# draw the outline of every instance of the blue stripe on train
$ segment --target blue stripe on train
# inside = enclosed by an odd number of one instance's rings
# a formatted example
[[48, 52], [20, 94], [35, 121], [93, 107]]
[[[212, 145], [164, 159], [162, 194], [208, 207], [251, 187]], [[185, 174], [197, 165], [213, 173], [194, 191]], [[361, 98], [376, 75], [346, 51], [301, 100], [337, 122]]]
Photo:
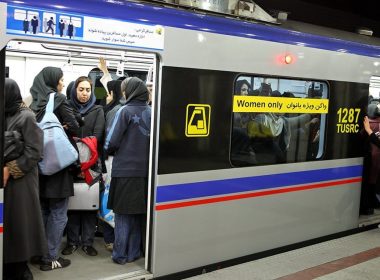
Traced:
[[2, 203], [0, 203], [0, 224], [3, 224], [3, 208], [4, 204]]
[[[314, 48], [344, 52], [373, 57], [380, 57], [380, 46], [376, 46], [338, 39], [332, 37], [328, 38], [322, 36], [295, 31], [288, 30], [274, 26], [270, 26], [261, 24], [255, 24], [240, 20], [231, 19], [188, 12], [172, 8], [145, 5], [140, 3], [122, 2], [124, 3], [112, 3], [101, 0], [64, 0], [64, 10], [58, 10], [51, 7], [59, 7], [63, 5], [61, 0], [24, 0], [23, 5], [58, 11], [61, 13], [68, 13], [101, 17], [152, 25], [161, 25], [173, 27], [228, 35], [283, 43], [295, 45], [303, 45]], [[14, 1], [6, 0], [0, 0], [14, 5]]]
[[187, 199], [193, 199], [210, 196], [225, 195], [243, 192], [262, 190], [273, 188], [279, 188], [297, 185], [349, 178], [358, 177], [362, 175], [362, 165], [358, 165], [356, 166], [341, 167], [322, 169], [276, 174], [264, 175], [240, 178], [229, 179], [192, 183], [162, 186], [157, 187], [157, 194], [156, 203], [170, 202]]

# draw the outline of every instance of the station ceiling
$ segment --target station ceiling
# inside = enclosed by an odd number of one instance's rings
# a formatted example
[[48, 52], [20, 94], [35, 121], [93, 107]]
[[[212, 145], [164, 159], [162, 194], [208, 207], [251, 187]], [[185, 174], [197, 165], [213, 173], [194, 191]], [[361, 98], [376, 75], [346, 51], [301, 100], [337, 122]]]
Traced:
[[352, 32], [355, 32], [357, 28], [366, 27], [373, 30], [375, 37], [380, 37], [380, 9], [374, 7], [376, 1], [370, 0], [353, 1], [351, 0], [289, 0], [285, 1], [281, 0], [256, 0], [254, 1], [268, 12], [285, 11], [289, 12], [288, 19], [310, 23], [339, 29]]

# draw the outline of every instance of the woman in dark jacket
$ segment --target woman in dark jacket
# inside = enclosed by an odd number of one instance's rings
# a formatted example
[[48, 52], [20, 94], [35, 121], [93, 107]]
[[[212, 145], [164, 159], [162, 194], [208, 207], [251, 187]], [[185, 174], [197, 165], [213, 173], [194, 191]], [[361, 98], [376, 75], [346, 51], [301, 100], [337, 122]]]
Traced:
[[121, 85], [121, 90], [125, 93], [126, 101], [126, 105], [117, 112], [110, 128], [106, 139], [105, 148], [108, 152], [116, 152], [112, 164], [112, 177], [108, 204], [108, 208], [113, 210], [115, 214], [115, 241], [112, 256], [113, 261], [119, 264], [124, 264], [138, 259], [141, 255], [141, 244], [142, 234], [141, 229], [143, 226], [146, 212], [147, 202], [147, 185], [150, 132], [151, 110], [147, 103], [148, 99], [148, 91], [144, 82], [134, 77], [125, 79]]
[[374, 214], [374, 209], [379, 203], [376, 198], [376, 191], [379, 192], [377, 189], [380, 182], [378, 182], [380, 171], [380, 148], [377, 144], [377, 135], [379, 135], [380, 120], [380, 116], [377, 112], [379, 111], [376, 104], [369, 104], [367, 111], [368, 117], [365, 118], [364, 123], [364, 128], [361, 134], [364, 135], [363, 139], [364, 143], [363, 147], [364, 147], [363, 178], [361, 192], [360, 214], [369, 215]]
[[[57, 256], [61, 243], [63, 232], [67, 222], [67, 210], [69, 197], [74, 195], [73, 184], [73, 178], [70, 168], [70, 166], [52, 175], [48, 176], [40, 174], [39, 176], [41, 205], [45, 224], [45, 229], [48, 242], [48, 253], [43, 256], [40, 269], [46, 271], [69, 266], [71, 261]], [[37, 121], [41, 121], [45, 113], [50, 93], [55, 92], [54, 105], [54, 113], [64, 127], [69, 137], [74, 136], [79, 127], [74, 115], [73, 110], [67, 101], [65, 95], [61, 94], [63, 87], [63, 73], [60, 68], [52, 67], [45, 67], [35, 78], [32, 86], [30, 90], [33, 100], [30, 107], [35, 113], [37, 117]]]
[[[90, 136], [95, 136], [98, 143], [99, 156], [102, 152], [104, 133], [105, 121], [103, 109], [101, 105], [95, 105], [96, 98], [92, 91], [92, 86], [91, 81], [88, 77], [82, 76], [76, 80], [70, 94], [70, 103], [74, 110], [79, 112], [84, 122], [84, 126], [79, 129], [77, 133], [78, 137], [82, 138]], [[96, 226], [96, 211], [69, 211], [67, 229], [67, 246], [62, 252], [63, 255], [68, 255], [77, 250], [78, 246], [82, 243], [82, 249], [88, 256], [96, 256], [97, 252], [93, 245]], [[80, 230], [81, 232], [81, 243], [80, 240]]]
[[46, 254], [47, 247], [39, 199], [38, 188], [38, 169], [37, 164], [42, 155], [43, 143], [43, 135], [41, 130], [37, 125], [34, 113], [22, 103], [22, 99], [18, 85], [14, 80], [5, 79], [5, 107], [6, 131], [16, 131], [20, 133], [23, 140], [23, 151], [16, 159], [6, 162], [3, 172], [5, 178], [4, 201], [4, 249], [3, 253], [4, 269], [4, 279], [34, 279], [27, 265], [27, 261], [33, 256]]

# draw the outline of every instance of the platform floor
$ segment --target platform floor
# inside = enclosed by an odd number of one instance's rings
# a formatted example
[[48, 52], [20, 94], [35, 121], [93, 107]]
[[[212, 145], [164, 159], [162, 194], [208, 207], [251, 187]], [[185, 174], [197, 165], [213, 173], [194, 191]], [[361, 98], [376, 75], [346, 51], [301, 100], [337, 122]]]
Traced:
[[[321, 243], [254, 261], [222, 269], [186, 279], [195, 280], [267, 280], [271, 279], [292, 280], [306, 280], [310, 279], [329, 280], [343, 279], [354, 280], [369, 279], [373, 280], [380, 279], [380, 228]], [[111, 261], [110, 252], [105, 250], [103, 238], [96, 237], [94, 246], [100, 254], [95, 257], [86, 256], [80, 248], [72, 255], [67, 257], [73, 262], [68, 268], [47, 272], [40, 271], [38, 265], [30, 265], [35, 280], [68, 279], [82, 280], [105, 279], [109, 280], [120, 279], [143, 279], [147, 272], [144, 269], [144, 258], [136, 262], [124, 265], [117, 265]], [[375, 215], [361, 216], [359, 220], [359, 226], [366, 226], [380, 223], [380, 210], [375, 210]]]
[[[238, 265], [218, 270], [208, 273], [185, 279], [192, 280], [268, 280], [272, 279], [285, 280], [307, 280], [311, 279], [326, 280], [380, 280], [380, 228], [377, 228], [356, 234], [302, 248]], [[360, 227], [376, 223], [380, 223], [380, 210], [376, 210], [375, 215], [367, 216], [361, 216], [359, 222]]]
[[[115, 264], [111, 259], [111, 253], [105, 250], [103, 238], [97, 237], [95, 239], [94, 246], [98, 251], [98, 255], [93, 257], [87, 256], [80, 248], [71, 255], [63, 257], [71, 260], [71, 265], [66, 268], [52, 271], [43, 271], [39, 270], [39, 265], [28, 264], [34, 276], [35, 280], [54, 280], [58, 279], [63, 280], [84, 280], [105, 279], [109, 280], [125, 278], [132, 278], [137, 275], [145, 274], [144, 265], [145, 260], [142, 258], [135, 262], [123, 265]], [[63, 243], [61, 249], [64, 248], [65, 243]]]

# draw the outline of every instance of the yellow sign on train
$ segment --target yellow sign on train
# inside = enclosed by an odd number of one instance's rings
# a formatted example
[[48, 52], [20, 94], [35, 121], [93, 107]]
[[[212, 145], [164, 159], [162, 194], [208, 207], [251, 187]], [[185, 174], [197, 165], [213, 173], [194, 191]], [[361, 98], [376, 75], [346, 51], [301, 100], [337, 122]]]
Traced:
[[186, 111], [186, 124], [185, 135], [188, 137], [206, 137], [209, 135], [210, 129], [211, 106], [207, 104], [188, 104]]
[[298, 98], [276, 97], [250, 96], [245, 96], [235, 95], [233, 102], [233, 112], [252, 113], [310, 113], [317, 113], [321, 114], [328, 113], [329, 99]]

